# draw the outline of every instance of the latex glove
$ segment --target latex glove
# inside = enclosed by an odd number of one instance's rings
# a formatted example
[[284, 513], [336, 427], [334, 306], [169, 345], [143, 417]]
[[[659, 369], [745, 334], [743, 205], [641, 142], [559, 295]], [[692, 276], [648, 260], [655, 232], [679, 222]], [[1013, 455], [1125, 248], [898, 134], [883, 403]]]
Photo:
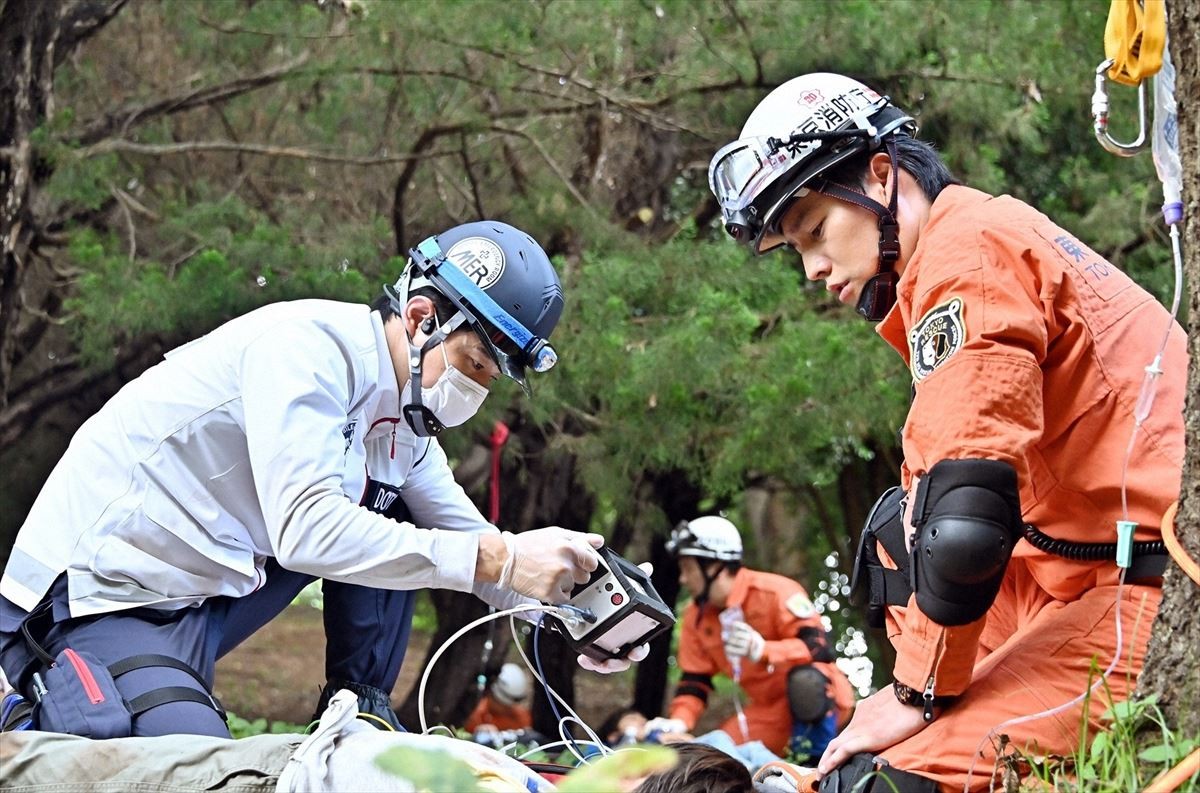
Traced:
[[626, 658], [610, 659], [598, 661], [588, 656], [581, 654], [577, 658], [579, 666], [590, 671], [606, 674], [623, 671], [629, 668], [632, 663], [641, 661], [648, 655], [649, 649], [648, 644], [643, 644], [630, 651]]
[[795, 765], [781, 761], [773, 761], [761, 767], [753, 776], [753, 782], [756, 793], [813, 793], [817, 791], [821, 775], [814, 769]]
[[689, 728], [681, 719], [662, 717], [657, 717], [647, 721], [643, 727], [641, 733], [643, 739], [651, 733], [656, 732], [671, 734], [687, 733]]
[[756, 662], [761, 659], [765, 645], [765, 641], [762, 636], [747, 623], [743, 621], [734, 622], [724, 640], [724, 647], [726, 655], [731, 658], [736, 657], [747, 657]]
[[599, 564], [599, 556], [595, 549], [601, 547], [604, 541], [602, 535], [570, 531], [559, 527], [548, 527], [515, 534], [506, 531], [502, 534], [508, 553], [498, 581], [499, 585], [544, 602], [558, 604], [566, 602], [576, 584], [586, 583]]

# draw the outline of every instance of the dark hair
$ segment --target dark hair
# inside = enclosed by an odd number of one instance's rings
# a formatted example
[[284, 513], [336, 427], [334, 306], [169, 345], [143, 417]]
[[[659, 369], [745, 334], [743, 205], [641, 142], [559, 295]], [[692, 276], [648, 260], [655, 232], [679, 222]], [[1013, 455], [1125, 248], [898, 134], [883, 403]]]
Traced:
[[686, 742], [669, 745], [676, 751], [678, 758], [675, 767], [648, 777], [635, 789], [636, 793], [708, 793], [715, 790], [724, 793], [752, 793], [752, 777], [744, 764], [730, 755], [704, 744]]
[[[924, 193], [927, 199], [932, 202], [946, 186], [959, 183], [931, 144], [899, 133], [895, 137], [898, 165], [912, 176]], [[865, 187], [870, 158], [873, 154], [887, 149], [879, 149], [854, 156], [821, 174], [819, 178], [849, 187], [854, 186]]]
[[[443, 323], [450, 319], [457, 310], [448, 298], [436, 289], [426, 286], [410, 291], [409, 298], [420, 296], [428, 297], [433, 303], [436, 317], [439, 323]], [[380, 312], [382, 320], [385, 324], [392, 316], [398, 316], [392, 307], [391, 299], [384, 293], [378, 297], [371, 305], [372, 309]]]

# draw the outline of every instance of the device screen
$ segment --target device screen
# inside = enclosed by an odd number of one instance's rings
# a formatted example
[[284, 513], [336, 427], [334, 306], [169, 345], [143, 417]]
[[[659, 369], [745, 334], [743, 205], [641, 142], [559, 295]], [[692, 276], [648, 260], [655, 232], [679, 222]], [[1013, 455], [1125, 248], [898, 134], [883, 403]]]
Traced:
[[616, 625], [611, 628], [595, 640], [594, 644], [611, 653], [615, 653], [623, 647], [629, 644], [638, 642], [645, 636], [659, 627], [659, 622], [639, 612], [634, 611], [629, 614]]

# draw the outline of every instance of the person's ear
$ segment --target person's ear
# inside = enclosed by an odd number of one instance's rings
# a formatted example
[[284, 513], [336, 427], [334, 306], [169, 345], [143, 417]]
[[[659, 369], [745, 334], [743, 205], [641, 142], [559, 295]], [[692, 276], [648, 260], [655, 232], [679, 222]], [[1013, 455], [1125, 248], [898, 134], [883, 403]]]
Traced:
[[[869, 160], [867, 179], [868, 188], [871, 193], [881, 189], [884, 196], [890, 195], [891, 187], [891, 179], [895, 176], [889, 156], [886, 152], [876, 152]], [[886, 204], [886, 200], [881, 202]]]
[[405, 304], [403, 319], [409, 335], [414, 336], [419, 329], [427, 335], [433, 331], [432, 327], [427, 330], [426, 323], [431, 323], [434, 315], [434, 307], [432, 302], [427, 296], [414, 296]]

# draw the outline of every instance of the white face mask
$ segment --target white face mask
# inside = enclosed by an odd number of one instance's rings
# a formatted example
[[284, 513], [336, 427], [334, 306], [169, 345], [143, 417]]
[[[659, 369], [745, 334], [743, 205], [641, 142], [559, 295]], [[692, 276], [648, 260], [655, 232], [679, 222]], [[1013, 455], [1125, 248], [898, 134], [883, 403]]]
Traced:
[[433, 386], [421, 390], [422, 402], [445, 427], [454, 427], [463, 424], [476, 414], [490, 391], [450, 364], [443, 340], [438, 346], [442, 353], [445, 369]]
[[422, 402], [445, 427], [454, 427], [463, 424], [476, 414], [489, 392], [487, 388], [476, 382], [447, 362], [446, 368], [432, 387], [422, 389]]

